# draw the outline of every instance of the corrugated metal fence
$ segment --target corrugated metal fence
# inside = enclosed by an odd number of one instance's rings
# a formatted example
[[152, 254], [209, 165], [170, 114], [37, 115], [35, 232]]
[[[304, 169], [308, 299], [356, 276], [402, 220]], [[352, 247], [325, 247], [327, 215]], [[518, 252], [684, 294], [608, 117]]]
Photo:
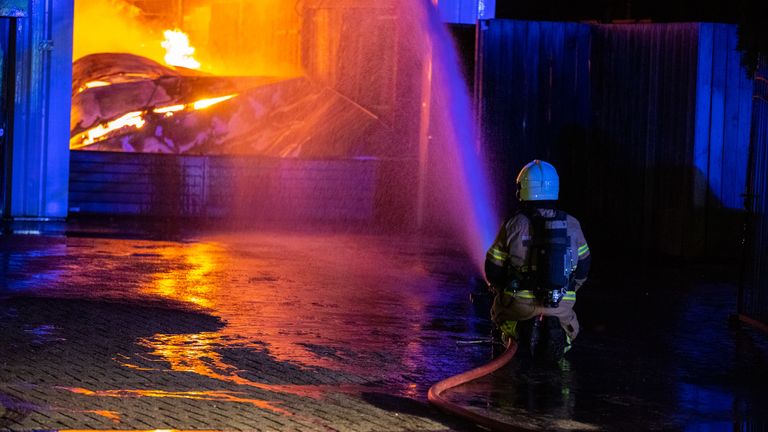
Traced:
[[736, 237], [735, 233], [740, 232], [744, 222], [743, 205], [743, 195], [747, 186], [747, 164], [750, 135], [753, 83], [741, 65], [741, 53], [736, 50], [738, 36], [735, 26], [719, 24], [701, 24], [699, 30], [699, 45], [697, 83], [697, 95], [693, 170], [694, 239], [686, 239], [685, 244], [699, 255], [720, 256], [732, 253]]
[[[622, 245], [631, 251], [680, 252], [680, 245], [670, 246], [669, 241], [681, 242], [682, 224], [691, 218], [693, 211], [684, 198], [691, 196], [690, 168], [692, 160], [698, 32], [697, 24], [678, 24], [644, 25], [602, 25], [594, 27], [592, 67], [593, 105], [593, 120], [586, 152], [589, 156], [575, 178], [579, 182], [585, 181], [589, 192], [584, 198], [588, 204], [584, 210], [585, 222], [593, 238], [605, 233], [604, 243], [614, 241], [607, 251]], [[618, 233], [625, 244], [616, 244]]]
[[523, 165], [534, 158], [547, 159], [558, 163], [561, 170], [565, 169], [563, 163], [570, 161], [584, 144], [590, 119], [590, 27], [582, 24], [501, 20], [481, 22], [478, 69], [476, 74], [478, 111], [493, 183], [499, 195], [496, 206], [508, 214], [512, 203], [508, 200], [515, 194], [515, 185], [510, 181]]
[[756, 75], [753, 100], [753, 117], [751, 138], [750, 173], [749, 179], [750, 189], [746, 200], [750, 215], [747, 240], [747, 266], [739, 296], [739, 314], [748, 320], [752, 320], [765, 329], [768, 329], [768, 61], [764, 60]]
[[736, 26], [709, 24], [656, 24], [598, 25], [497, 20], [481, 23], [478, 106], [485, 143], [496, 185], [501, 185], [500, 208], [514, 207], [514, 174], [526, 163], [535, 157], [555, 162], [561, 176], [561, 199], [563, 207], [579, 217], [594, 249], [606, 255], [620, 253], [690, 257], [732, 257], [738, 255], [741, 214], [736, 205], [745, 187], [751, 84], [741, 66], [736, 46]]

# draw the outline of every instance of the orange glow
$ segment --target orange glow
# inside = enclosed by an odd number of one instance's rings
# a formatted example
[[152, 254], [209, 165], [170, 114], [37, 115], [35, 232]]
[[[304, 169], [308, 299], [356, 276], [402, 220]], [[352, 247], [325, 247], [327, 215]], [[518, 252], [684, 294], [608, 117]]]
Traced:
[[139, 343], [153, 350], [151, 354], [160, 358], [169, 363], [171, 370], [178, 372], [188, 372], [221, 381], [273, 392], [277, 392], [318, 399], [328, 392], [325, 387], [329, 387], [336, 391], [360, 392], [360, 387], [345, 385], [333, 386], [299, 385], [278, 385], [262, 383], [249, 380], [238, 375], [239, 370], [233, 366], [226, 363], [217, 351], [223, 346], [223, 334], [215, 332], [203, 332], [196, 334], [178, 334], [168, 335], [160, 334], [156, 335], [150, 340], [144, 339]]
[[170, 247], [164, 254], [170, 259], [183, 258], [186, 267], [176, 272], [158, 274], [152, 284], [143, 288], [143, 292], [181, 301], [205, 308], [211, 308], [216, 306], [212, 302], [214, 287], [210, 283], [209, 275], [217, 270], [214, 258], [219, 249], [215, 244], [193, 244], [188, 250], [181, 251]]
[[[157, 296], [199, 307], [208, 308], [215, 316], [236, 304], [235, 309], [243, 313], [228, 313], [221, 316], [228, 324], [220, 330], [185, 334], [159, 334], [138, 340], [138, 344], [147, 348], [147, 354], [141, 356], [144, 361], [148, 356], [160, 361], [153, 361], [150, 367], [159, 372], [189, 373], [246, 388], [318, 399], [329, 393], [347, 392], [356, 394], [366, 390], [354, 385], [282, 385], [260, 382], [244, 375], [245, 371], [228, 362], [224, 354], [226, 348], [261, 350], [266, 347], [243, 338], [243, 334], [258, 334], [260, 339], [266, 340], [270, 355], [279, 361], [288, 361], [310, 367], [340, 368], [354, 370], [355, 365], [341, 364], [334, 360], [317, 356], [299, 342], [307, 336], [299, 336], [298, 342], [292, 330], [287, 333], [284, 319], [291, 320], [285, 309], [285, 301], [266, 301], [259, 304], [258, 319], [254, 320], [251, 310], [252, 298], [272, 298], [276, 296], [273, 285], [268, 279], [263, 282], [255, 281], [251, 289], [233, 289], [221, 283], [222, 277], [232, 273], [232, 262], [226, 242], [221, 243], [212, 240], [205, 242], [175, 245], [156, 249], [161, 261], [177, 264], [165, 267], [154, 274], [154, 278], [139, 288], [141, 293], [153, 297]], [[251, 258], [248, 265], [254, 276], [265, 270], [267, 263]], [[128, 368], [146, 370], [132, 364], [131, 358], [121, 357], [114, 360]]]
[[188, 35], [179, 29], [173, 30], [165, 30], [164, 33], [165, 40], [161, 42], [161, 46], [167, 51], [164, 57], [165, 62], [169, 65], [183, 67], [191, 69], [199, 69], [202, 64], [194, 58], [195, 48], [191, 46]]
[[76, 0], [75, 4], [74, 23], [73, 59], [77, 59], [86, 55], [95, 53], [114, 52], [130, 53], [147, 57], [163, 64], [164, 51], [161, 46], [162, 34], [143, 19], [141, 9], [127, 2], [120, 0]]
[[94, 391], [83, 388], [69, 387], [56, 387], [56, 388], [77, 394], [89, 396], [121, 398], [132, 397], [172, 398], [177, 399], [202, 400], [227, 402], [248, 403], [253, 405], [259, 408], [269, 410], [279, 414], [288, 415], [293, 414], [281, 408], [275, 407], [272, 402], [257, 399], [243, 398], [237, 395], [241, 393], [226, 391], [184, 391], [178, 392], [158, 390], [102, 390]]
[[[172, 371], [192, 373], [221, 381], [269, 391], [292, 394], [305, 397], [319, 398], [324, 392], [320, 386], [274, 385], [257, 382], [241, 377], [237, 368], [228, 364], [217, 350], [230, 343], [223, 340], [232, 336], [216, 332], [203, 332], [194, 334], [158, 334], [150, 338], [142, 339], [139, 343], [151, 350], [151, 354], [165, 361]], [[216, 280], [216, 274], [222, 271], [221, 264], [218, 259], [225, 251], [216, 243], [196, 243], [184, 248], [170, 247], [160, 250], [164, 260], [171, 262], [182, 262], [186, 264], [158, 274], [152, 283], [142, 288], [143, 293], [156, 295], [206, 308], [217, 308], [216, 300], [223, 297], [216, 284], [212, 284], [210, 280]], [[227, 293], [225, 298], [236, 293]]]
[[[281, 361], [289, 361], [312, 367], [339, 368], [340, 364], [334, 360], [318, 356], [297, 341], [295, 336], [286, 332], [291, 320], [285, 321], [286, 313], [283, 301], [267, 301], [259, 303], [259, 318], [257, 325], [247, 313], [224, 315], [228, 325], [219, 332], [177, 335], [161, 335], [141, 341], [152, 353], [168, 363], [171, 370], [191, 372], [214, 379], [269, 390], [314, 397], [322, 390], [317, 386], [284, 386], [266, 387], [264, 383], [253, 382], [238, 375], [239, 371], [227, 363], [216, 351], [223, 346], [231, 346], [234, 341], [241, 341], [241, 335], [256, 332], [269, 341], [269, 354]], [[255, 285], [252, 290], [229, 290], [214, 282], [222, 274], [232, 270], [226, 246], [229, 240], [225, 238], [223, 243], [212, 241], [188, 244], [182, 247], [170, 246], [157, 250], [164, 262], [185, 263], [156, 273], [153, 280], [139, 288], [142, 294], [161, 297], [209, 309], [214, 313], [235, 303], [238, 308], [245, 308], [253, 302], [251, 297], [268, 298], [278, 295], [270, 282]], [[341, 367], [357, 370], [355, 364], [345, 364]], [[248, 266], [268, 265], [252, 260]], [[334, 391], [339, 391], [340, 387], [334, 387]], [[350, 260], [360, 258], [354, 255]]]
[[105, 124], [101, 124], [81, 134], [83, 139], [81, 145], [72, 145], [71, 148], [75, 149], [84, 147], [94, 143], [110, 133], [123, 128], [132, 127], [136, 129], [140, 129], [144, 126], [146, 122], [141, 111], [134, 111], [126, 114], [115, 120], [109, 122]]
[[[241, 3], [239, 14], [231, 14], [233, 3], [205, 0], [185, 5], [183, 17], [159, 16], [142, 2], [119, 0], [77, 0], [75, 4], [74, 23], [73, 60], [95, 53], [129, 53], [149, 58], [159, 63], [203, 70], [219, 75], [279, 76], [290, 77], [302, 75], [300, 8], [286, 7], [284, 0], [262, 0]], [[168, 29], [182, 23], [183, 28]]]

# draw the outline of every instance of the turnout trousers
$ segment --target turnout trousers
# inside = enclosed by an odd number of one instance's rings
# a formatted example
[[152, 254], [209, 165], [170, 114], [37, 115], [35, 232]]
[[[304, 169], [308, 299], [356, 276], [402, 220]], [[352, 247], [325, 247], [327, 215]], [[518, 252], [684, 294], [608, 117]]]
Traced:
[[497, 326], [501, 326], [505, 321], [524, 321], [542, 314], [546, 316], [554, 316], [558, 318], [562, 327], [572, 342], [579, 334], [579, 324], [573, 307], [575, 303], [575, 292], [569, 291], [564, 299], [559, 302], [558, 307], [554, 308], [542, 306], [540, 302], [535, 298], [530, 291], [521, 291], [513, 292], [505, 291], [496, 294], [491, 310], [491, 318]]

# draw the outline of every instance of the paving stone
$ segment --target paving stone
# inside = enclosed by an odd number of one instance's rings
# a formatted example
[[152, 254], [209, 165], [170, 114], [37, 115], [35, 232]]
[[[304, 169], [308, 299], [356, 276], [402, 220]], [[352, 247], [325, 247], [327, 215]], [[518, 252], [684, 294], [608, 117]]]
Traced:
[[[177, 429], [295, 431], [471, 431], [475, 427], [438, 411], [426, 403], [426, 391], [434, 382], [489, 361], [489, 347], [456, 345], [457, 340], [486, 337], [489, 322], [468, 303], [475, 266], [446, 243], [353, 234], [200, 234], [194, 242], [0, 236], [0, 430], [113, 429]], [[748, 329], [728, 327], [727, 315], [735, 309], [735, 283], [697, 277], [709, 270], [664, 269], [647, 275], [594, 283], [578, 298], [582, 332], [567, 362], [547, 372], [516, 362], [486, 378], [448, 392], [447, 397], [482, 414], [540, 429], [662, 430], [764, 430], [768, 425], [763, 409], [766, 400], [768, 341]], [[648, 320], [648, 311], [661, 318]]]
[[[361, 322], [364, 326], [394, 324], [400, 336], [419, 344], [407, 325], [398, 323], [412, 307], [402, 310], [398, 301], [372, 302], [375, 307], [391, 310], [371, 316], [351, 307], [364, 298], [376, 298], [382, 286], [392, 284], [390, 297], [406, 296], [405, 303], [417, 307], [440, 289], [441, 280], [417, 275], [419, 280], [399, 293], [403, 271], [412, 272], [418, 257], [368, 281], [361, 278], [351, 286], [338, 283], [341, 272], [317, 267], [318, 275], [308, 274], [300, 262], [285, 259], [298, 252], [308, 257], [326, 253], [329, 239], [346, 251], [354, 237], [305, 238], [314, 250], [307, 255], [301, 242], [280, 246], [277, 237], [255, 238], [238, 245], [242, 238], [191, 243], [157, 241], [61, 238], [0, 238], [0, 258], [15, 262], [0, 277], [0, 394], [5, 411], [0, 427], [16, 430], [49, 429], [185, 429], [294, 431], [471, 430], [470, 426], [433, 411], [417, 416], [379, 409], [359, 397], [361, 393], [388, 381], [380, 378], [395, 373], [409, 355], [406, 342], [393, 345], [379, 341], [380, 334], [346, 326], [345, 321]], [[7, 408], [9, 397], [30, 406], [11, 418]], [[160, 291], [152, 291], [158, 279], [179, 297], [166, 299]], [[199, 295], [218, 306], [204, 309], [186, 299]], [[457, 290], [439, 301], [455, 302], [465, 294]], [[203, 276], [193, 276], [202, 265], [217, 267]], [[358, 244], [345, 254], [358, 261], [361, 256]], [[135, 247], [158, 251], [152, 254], [134, 254]], [[374, 342], [361, 353], [352, 344]], [[295, 296], [300, 289], [314, 289], [314, 295]], [[270, 279], [251, 283], [265, 269]], [[259, 254], [242, 258], [242, 250], [260, 250]], [[374, 346], [392, 345], [397, 353], [390, 353]], [[378, 266], [364, 261], [365, 275]], [[208, 264], [195, 262], [201, 249]], [[328, 292], [328, 288], [350, 290], [348, 294]], [[457, 272], [470, 265], [457, 260]], [[308, 316], [297, 315], [297, 307], [309, 312]], [[383, 256], [379, 247], [370, 246], [377, 256]], [[360, 289], [374, 289], [370, 294], [361, 296]], [[267, 312], [261, 315], [248, 312], [251, 308]], [[400, 392], [399, 386], [380, 391]], [[324, 288], [312, 288], [318, 280]]]

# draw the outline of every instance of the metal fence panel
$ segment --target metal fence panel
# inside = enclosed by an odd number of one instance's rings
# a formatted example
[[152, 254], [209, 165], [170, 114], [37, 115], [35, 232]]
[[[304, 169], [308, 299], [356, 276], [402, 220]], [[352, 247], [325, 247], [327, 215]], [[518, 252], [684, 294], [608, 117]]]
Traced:
[[747, 242], [747, 262], [746, 271], [739, 297], [739, 315], [768, 330], [768, 62], [763, 59], [762, 66], [757, 72], [754, 83], [752, 121], [749, 189], [747, 199], [747, 207], [750, 212]]
[[514, 176], [525, 163], [535, 158], [553, 161], [561, 175], [561, 204], [579, 218], [595, 252], [703, 258], [733, 259], [737, 254], [743, 216], [739, 198], [745, 189], [751, 88], [736, 49], [736, 29], [734, 25], [690, 23], [680, 24], [616, 24], [606, 25], [498, 20], [481, 23], [477, 76], [477, 106], [493, 180], [500, 192], [497, 206], [508, 213], [514, 206]]

